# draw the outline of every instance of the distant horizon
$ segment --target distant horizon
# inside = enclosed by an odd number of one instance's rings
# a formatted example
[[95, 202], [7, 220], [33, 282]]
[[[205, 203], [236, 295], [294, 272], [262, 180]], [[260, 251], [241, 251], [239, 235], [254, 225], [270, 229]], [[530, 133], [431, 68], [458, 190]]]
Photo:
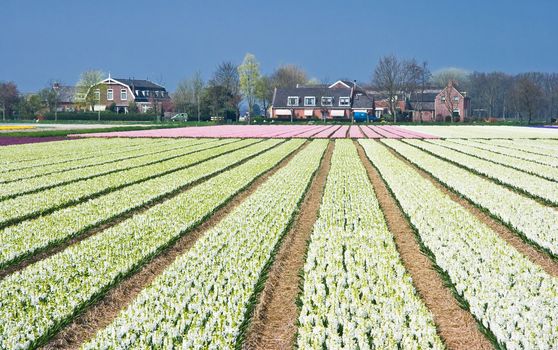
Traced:
[[558, 28], [552, 25], [554, 14], [558, 12], [558, 3], [548, 0], [517, 4], [497, 0], [492, 2], [473, 0], [466, 3], [448, 3], [442, 0], [433, 0], [427, 5], [409, 1], [392, 2], [380, 0], [373, 4], [363, 0], [352, 0], [336, 6], [312, 0], [301, 3], [291, 0], [275, 3], [262, 3], [252, 0], [239, 2], [212, 0], [202, 3], [190, 1], [166, 1], [154, 4], [145, 0], [112, 2], [105, 0], [98, 1], [99, 10], [86, 3], [69, 1], [5, 0], [0, 18], [5, 29], [0, 35], [0, 81], [14, 81], [22, 93], [35, 92], [54, 80], [66, 85], [75, 85], [81, 72], [97, 68], [114, 77], [145, 79], [160, 83], [173, 92], [178, 83], [198, 70], [207, 82], [220, 62], [229, 61], [239, 64], [247, 52], [253, 53], [260, 63], [262, 74], [269, 74], [281, 64], [294, 64], [304, 69], [310, 78], [330, 82], [346, 78], [369, 84], [375, 66], [381, 56], [394, 54], [402, 58], [416, 58], [419, 62], [427, 61], [432, 71], [452, 67], [484, 72], [499, 71], [510, 74], [529, 72], [558, 72], [558, 45], [553, 45], [558, 37]]

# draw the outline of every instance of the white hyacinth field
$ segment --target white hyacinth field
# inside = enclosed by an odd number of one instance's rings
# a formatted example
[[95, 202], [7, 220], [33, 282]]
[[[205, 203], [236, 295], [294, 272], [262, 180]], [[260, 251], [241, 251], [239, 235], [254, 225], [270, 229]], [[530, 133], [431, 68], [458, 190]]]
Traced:
[[514, 349], [558, 349], [558, 128], [455, 126], [402, 126], [397, 137], [361, 138], [372, 134], [361, 126], [351, 126], [353, 133], [339, 139], [292, 137], [184, 138], [100, 137], [0, 147], [0, 349]]

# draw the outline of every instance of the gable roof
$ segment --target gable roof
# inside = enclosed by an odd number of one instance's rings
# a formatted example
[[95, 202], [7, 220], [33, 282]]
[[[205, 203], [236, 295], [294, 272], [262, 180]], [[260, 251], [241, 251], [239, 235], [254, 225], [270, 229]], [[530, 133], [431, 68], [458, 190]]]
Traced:
[[164, 87], [158, 84], [152, 82], [148, 80], [130, 79], [123, 79], [115, 78], [113, 79], [124, 84], [128, 86], [133, 89], [148, 90], [166, 90]]

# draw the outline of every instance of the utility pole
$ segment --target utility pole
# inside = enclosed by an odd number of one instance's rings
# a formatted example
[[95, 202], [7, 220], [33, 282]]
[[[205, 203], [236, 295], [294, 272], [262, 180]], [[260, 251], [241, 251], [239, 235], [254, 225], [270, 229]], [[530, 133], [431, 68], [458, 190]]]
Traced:
[[54, 92], [54, 96], [55, 100], [54, 102], [55, 106], [55, 121], [57, 121], [57, 108], [58, 92], [60, 87], [59, 83], [54, 83], [52, 88]]

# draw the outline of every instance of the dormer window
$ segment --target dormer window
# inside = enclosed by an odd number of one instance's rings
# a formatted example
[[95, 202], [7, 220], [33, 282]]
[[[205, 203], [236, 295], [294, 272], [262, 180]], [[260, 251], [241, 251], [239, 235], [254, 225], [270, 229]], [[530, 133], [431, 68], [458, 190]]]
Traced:
[[298, 106], [299, 104], [299, 97], [297, 96], [289, 96], [288, 98], [287, 105], [290, 106]]
[[135, 94], [136, 96], [140, 96], [140, 90], [135, 90]]
[[304, 99], [304, 105], [307, 106], [315, 106], [315, 97], [313, 96], [306, 96]]
[[350, 106], [350, 97], [340, 97], [339, 100], [339, 106], [346, 107]]
[[333, 104], [333, 98], [331, 97], [323, 97], [322, 96], [321, 101], [322, 106], [332, 106]]

